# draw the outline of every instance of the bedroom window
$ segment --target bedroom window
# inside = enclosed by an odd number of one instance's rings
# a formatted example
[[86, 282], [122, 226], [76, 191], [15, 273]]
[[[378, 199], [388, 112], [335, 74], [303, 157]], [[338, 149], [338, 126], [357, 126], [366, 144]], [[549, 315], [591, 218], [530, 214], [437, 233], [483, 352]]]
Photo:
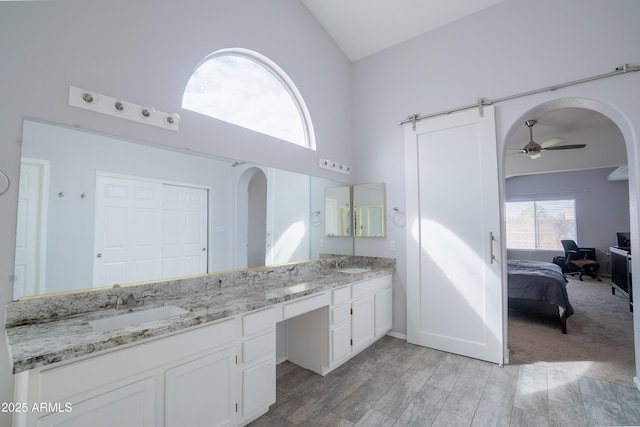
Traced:
[[505, 211], [507, 238], [507, 249], [552, 250], [562, 250], [561, 240], [566, 239], [576, 240], [576, 226], [575, 203], [574, 198], [564, 200], [522, 201], [507, 202]]
[[183, 95], [182, 107], [214, 118], [308, 148], [315, 150], [315, 142], [313, 129], [307, 108], [299, 92], [291, 79], [272, 61], [256, 52], [245, 49], [223, 49], [212, 54], [204, 59], [196, 68], [188, 82]]

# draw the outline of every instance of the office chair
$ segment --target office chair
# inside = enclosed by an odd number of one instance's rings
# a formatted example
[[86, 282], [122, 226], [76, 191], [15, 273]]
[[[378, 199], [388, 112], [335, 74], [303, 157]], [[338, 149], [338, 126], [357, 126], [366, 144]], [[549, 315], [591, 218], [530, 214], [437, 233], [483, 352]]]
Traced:
[[579, 280], [583, 280], [583, 274], [601, 281], [597, 274], [599, 267], [596, 257], [595, 248], [581, 248], [572, 240], [561, 240], [562, 245], [565, 253], [565, 260], [566, 274], [573, 276], [579, 273]]

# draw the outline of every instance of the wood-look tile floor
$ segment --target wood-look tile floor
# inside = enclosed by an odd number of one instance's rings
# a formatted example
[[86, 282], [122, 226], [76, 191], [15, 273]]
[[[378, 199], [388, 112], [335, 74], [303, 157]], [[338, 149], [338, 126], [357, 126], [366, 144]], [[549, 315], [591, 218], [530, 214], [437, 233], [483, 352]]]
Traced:
[[269, 412], [251, 423], [251, 427], [270, 426], [488, 426], [617, 426], [640, 425], [640, 391], [634, 388], [535, 365], [510, 365], [502, 367], [493, 364], [410, 344], [400, 339], [386, 336], [333, 372], [323, 377], [286, 361], [277, 367], [277, 402], [271, 406]]

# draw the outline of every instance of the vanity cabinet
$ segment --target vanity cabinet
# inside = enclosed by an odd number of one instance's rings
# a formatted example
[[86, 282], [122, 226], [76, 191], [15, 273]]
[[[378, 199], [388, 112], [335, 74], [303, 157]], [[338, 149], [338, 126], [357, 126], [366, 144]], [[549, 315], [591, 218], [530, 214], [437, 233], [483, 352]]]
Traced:
[[[236, 318], [164, 338], [87, 358], [21, 372], [16, 375], [16, 401], [27, 403], [29, 411], [14, 414], [14, 426], [110, 426], [153, 427], [158, 426], [211, 425], [222, 426], [235, 425], [237, 372], [236, 367]], [[49, 405], [41, 411], [33, 411], [34, 405]]]
[[[327, 374], [370, 345], [389, 331], [392, 327], [392, 276], [388, 274], [383, 276], [358, 282], [332, 290], [329, 308], [318, 309], [289, 320], [287, 324], [287, 359], [298, 365], [322, 375]], [[328, 326], [329, 334], [325, 333]]]
[[[141, 427], [199, 425], [231, 426], [245, 425], [266, 412], [276, 400], [276, 321], [286, 321], [286, 356], [291, 362], [323, 375], [333, 370], [364, 349], [391, 329], [392, 287], [391, 273], [380, 277], [360, 281], [334, 289], [319, 292], [171, 334], [94, 353], [49, 365], [20, 372], [16, 376], [15, 400], [26, 404], [28, 410], [14, 413], [14, 426], [66, 426]], [[33, 410], [34, 405], [45, 405], [42, 410]]]

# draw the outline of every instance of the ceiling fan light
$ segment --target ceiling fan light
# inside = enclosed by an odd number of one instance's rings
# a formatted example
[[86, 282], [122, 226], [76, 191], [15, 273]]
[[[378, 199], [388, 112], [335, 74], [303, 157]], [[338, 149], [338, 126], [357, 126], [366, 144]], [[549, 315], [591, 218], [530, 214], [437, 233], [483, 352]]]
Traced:
[[537, 154], [530, 155], [530, 158], [534, 160], [539, 158], [541, 157], [541, 153], [535, 153]]

